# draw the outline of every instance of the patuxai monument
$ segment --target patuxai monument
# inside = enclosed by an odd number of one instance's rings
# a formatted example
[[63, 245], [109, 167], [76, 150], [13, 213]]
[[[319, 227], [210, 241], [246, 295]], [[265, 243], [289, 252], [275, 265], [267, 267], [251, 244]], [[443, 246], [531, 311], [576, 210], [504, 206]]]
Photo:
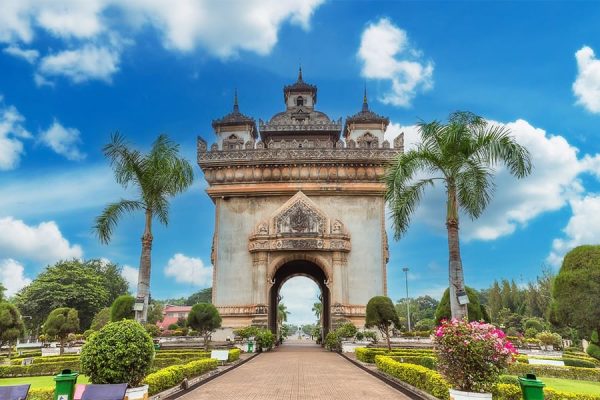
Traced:
[[398, 136], [392, 144], [383, 138], [390, 120], [370, 110], [365, 92], [361, 111], [344, 119], [333, 119], [317, 109], [317, 87], [304, 81], [301, 69], [296, 82], [283, 88], [284, 109], [265, 121], [255, 119], [240, 112], [236, 94], [232, 112], [212, 122], [214, 136], [198, 139], [198, 163], [208, 183], [207, 192], [215, 204], [215, 223], [212, 253], [213, 275], [213, 301], [222, 316], [224, 330], [251, 325], [267, 326], [274, 332], [277, 328], [277, 307], [280, 289], [286, 280], [299, 275], [313, 279], [320, 288], [323, 305], [323, 328], [325, 332], [344, 320], [352, 321], [358, 328], [364, 325], [366, 304], [372, 296], [387, 295], [388, 241], [385, 228], [385, 185], [382, 181], [385, 168], [403, 149], [403, 135]]

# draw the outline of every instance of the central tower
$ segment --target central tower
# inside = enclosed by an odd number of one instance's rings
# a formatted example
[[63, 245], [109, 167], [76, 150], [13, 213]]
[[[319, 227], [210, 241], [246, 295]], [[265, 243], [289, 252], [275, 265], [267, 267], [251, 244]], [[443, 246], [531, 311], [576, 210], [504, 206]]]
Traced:
[[213, 302], [220, 312], [225, 330], [249, 325], [268, 326], [273, 330], [277, 329], [276, 311], [281, 285], [292, 276], [303, 275], [315, 280], [321, 291], [323, 302], [323, 328], [325, 332], [343, 321], [351, 321], [358, 327], [363, 327], [366, 304], [372, 296], [387, 294], [386, 273], [388, 250], [384, 219], [384, 200], [385, 186], [382, 180], [386, 166], [403, 150], [403, 136], [398, 136], [391, 147], [384, 137], [389, 120], [370, 111], [365, 93], [361, 111], [347, 118], [343, 126], [341, 118], [335, 121], [316, 109], [318, 87], [304, 82], [301, 69], [297, 81], [283, 88], [285, 109], [267, 121], [259, 120], [258, 129], [255, 120], [240, 112], [236, 94], [232, 112], [212, 122], [216, 138], [210, 146], [204, 139], [198, 137], [198, 162], [208, 183], [207, 192], [217, 207], [211, 260], [214, 267], [213, 286]]

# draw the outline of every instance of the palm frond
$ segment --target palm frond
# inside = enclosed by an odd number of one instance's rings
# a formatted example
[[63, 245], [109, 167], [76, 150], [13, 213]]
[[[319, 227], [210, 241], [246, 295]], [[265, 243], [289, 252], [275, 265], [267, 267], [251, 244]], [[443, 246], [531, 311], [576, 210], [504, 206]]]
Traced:
[[139, 210], [144, 208], [144, 204], [139, 201], [121, 199], [119, 202], [109, 204], [100, 215], [96, 218], [94, 228], [93, 226], [93, 231], [102, 243], [107, 244], [111, 238], [118, 221], [125, 213]]
[[434, 185], [434, 178], [420, 179], [414, 183], [407, 185], [400, 185], [396, 186], [394, 191], [387, 191], [386, 198], [390, 207], [394, 231], [394, 238], [399, 239], [408, 229], [412, 215], [418, 206], [426, 187]]
[[486, 166], [472, 161], [469, 161], [461, 172], [457, 174], [456, 178], [457, 194], [460, 207], [473, 219], [478, 218], [490, 202], [495, 188], [492, 171]]
[[115, 179], [121, 186], [127, 187], [131, 182], [141, 187], [141, 182], [143, 179], [143, 165], [144, 159], [138, 150], [130, 149], [123, 135], [118, 132], [111, 134], [111, 141], [103, 147], [103, 152], [108, 159], [109, 157], [114, 173]]

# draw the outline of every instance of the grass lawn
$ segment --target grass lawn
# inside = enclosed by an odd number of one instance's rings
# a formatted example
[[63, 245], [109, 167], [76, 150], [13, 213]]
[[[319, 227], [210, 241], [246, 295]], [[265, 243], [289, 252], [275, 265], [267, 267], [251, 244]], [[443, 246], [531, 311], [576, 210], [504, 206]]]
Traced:
[[[36, 376], [34, 377], [28, 377], [6, 378], [0, 378], [0, 386], [11, 385], [27, 384], [31, 384], [31, 388], [55, 388], [54, 376]], [[87, 376], [79, 375], [76, 383], [89, 383]]]
[[585, 394], [594, 394], [596, 395], [600, 393], [600, 382], [575, 380], [564, 379], [544, 377], [538, 377], [546, 386], [546, 387], [561, 391], [571, 392]]

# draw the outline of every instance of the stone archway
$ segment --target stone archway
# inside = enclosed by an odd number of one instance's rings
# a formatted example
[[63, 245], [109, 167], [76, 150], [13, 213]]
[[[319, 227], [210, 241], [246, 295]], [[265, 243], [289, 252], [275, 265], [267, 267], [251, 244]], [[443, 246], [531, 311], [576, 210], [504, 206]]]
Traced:
[[284, 283], [291, 278], [298, 276], [304, 276], [314, 280], [321, 292], [323, 306], [322, 311], [322, 329], [323, 339], [327, 334], [331, 325], [330, 311], [331, 295], [328, 285], [328, 280], [326, 272], [317, 264], [307, 259], [298, 259], [285, 262], [279, 267], [273, 276], [272, 284], [269, 290], [268, 305], [269, 314], [268, 319], [268, 324], [269, 328], [273, 333], [277, 334], [277, 311], [279, 300], [279, 293]]

